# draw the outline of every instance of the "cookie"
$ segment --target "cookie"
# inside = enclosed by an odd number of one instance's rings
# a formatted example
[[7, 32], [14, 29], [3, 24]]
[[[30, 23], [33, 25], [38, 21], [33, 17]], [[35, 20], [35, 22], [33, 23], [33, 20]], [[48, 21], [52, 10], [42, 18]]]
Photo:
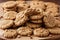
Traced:
[[13, 8], [4, 8], [4, 12], [11, 11], [16, 11], [17, 10], [16, 7], [11, 7]]
[[6, 1], [8, 2], [4, 2], [2, 6], [4, 8], [11, 8], [16, 6], [16, 2], [14, 1]]
[[36, 24], [27, 22], [27, 24], [26, 22], [27, 27], [33, 28], [37, 28], [41, 27], [41, 24]]
[[60, 13], [56, 12], [55, 13], [50, 11], [46, 11], [42, 14], [45, 15], [50, 14], [54, 16], [58, 16], [59, 14]]
[[36, 24], [42, 23], [42, 22], [41, 18], [40, 20], [31, 20], [32, 23], [38, 23]]
[[39, 8], [29, 8], [25, 10], [26, 15], [30, 16], [34, 15], [38, 15], [43, 16], [43, 10]]
[[56, 26], [59, 27], [60, 27], [60, 17], [55, 17], [56, 19]]
[[11, 27], [13, 24], [13, 20], [2, 20], [4, 19], [0, 20], [0, 29], [5, 29]]
[[28, 9], [26, 8], [29, 8], [29, 5], [25, 3], [26, 4], [19, 4], [17, 5], [18, 9], [17, 13], [18, 12]]
[[1, 19], [0, 22], [0, 29], [5, 29], [11, 27], [13, 24], [13, 20], [5, 20]]
[[34, 15], [30, 16], [31, 21], [32, 20], [36, 20], [35, 19], [37, 20], [42, 18], [44, 16], [42, 15], [41, 15], [37, 14], [39, 15]]
[[16, 18], [16, 15], [17, 13], [13, 11], [9, 11], [5, 13], [3, 17], [5, 19], [11, 20]]
[[30, 3], [30, 8], [38, 8], [45, 9], [45, 5], [43, 1], [33, 1], [31, 2]]
[[48, 27], [49, 32], [52, 34], [60, 34], [60, 28], [51, 28], [49, 29]]
[[6, 31], [5, 29], [3, 36], [7, 38], [15, 38], [17, 35], [17, 31], [13, 29], [7, 29]]
[[45, 2], [45, 4], [47, 7], [48, 8], [55, 8], [59, 6], [55, 3], [51, 2]]
[[34, 35], [40, 37], [44, 37], [49, 35], [49, 31], [46, 29], [42, 28], [38, 28], [34, 30], [33, 33]]
[[27, 2], [25, 1], [16, 1], [17, 6], [19, 4], [23, 4]]
[[46, 27], [50, 27], [51, 28], [56, 26], [56, 24], [54, 16], [50, 15], [52, 14], [48, 14], [44, 16], [43, 20]]
[[28, 17], [23, 13], [25, 12], [21, 12], [17, 14], [16, 17], [15, 21], [14, 22], [16, 26], [20, 26], [23, 25], [27, 20], [28, 22]]
[[[46, 5], [47, 6], [45, 11], [48, 12], [52, 12], [50, 13], [54, 15], [53, 16], [59, 15], [58, 10], [58, 5], [54, 3], [50, 2], [47, 2]], [[54, 11], [53, 12], [53, 10], [54, 10]]]
[[32, 34], [32, 29], [28, 27], [21, 27], [17, 29], [18, 34], [22, 35], [23, 36], [27, 36]]

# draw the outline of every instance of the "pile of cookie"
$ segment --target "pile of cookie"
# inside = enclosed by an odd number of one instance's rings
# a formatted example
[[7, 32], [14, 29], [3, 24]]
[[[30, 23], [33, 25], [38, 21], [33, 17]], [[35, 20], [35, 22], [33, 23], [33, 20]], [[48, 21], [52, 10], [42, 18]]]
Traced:
[[59, 15], [59, 9], [58, 5], [52, 2], [48, 2], [38, 1], [27, 1], [29, 2], [25, 1], [9, 1], [1, 3], [1, 6], [3, 10], [3, 13], [0, 13], [0, 14], [4, 14], [2, 15], [0, 15], [0, 29], [4, 30], [4, 32], [3, 36], [7, 38], [14, 38], [19, 36], [17, 35], [24, 36], [32, 36], [33, 35], [39, 37], [45, 37], [50, 35], [51, 34], [60, 34], [60, 18], [59, 20], [60, 16], [59, 17], [60, 13]]

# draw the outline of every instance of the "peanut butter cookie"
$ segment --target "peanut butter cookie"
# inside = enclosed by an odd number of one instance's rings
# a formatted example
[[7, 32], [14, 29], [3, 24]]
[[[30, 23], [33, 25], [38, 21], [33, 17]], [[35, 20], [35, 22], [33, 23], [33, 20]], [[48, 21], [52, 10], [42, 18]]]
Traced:
[[52, 34], [60, 34], [60, 28], [48, 28], [49, 32]]
[[37, 24], [42, 23], [42, 20], [41, 19], [39, 20], [31, 20], [32, 23], [39, 23]]
[[13, 11], [9, 11], [5, 13], [3, 17], [4, 19], [8, 19], [11, 20], [16, 18], [16, 15], [17, 13]]
[[28, 23], [29, 22], [26, 23], [27, 27], [33, 28], [37, 28], [41, 27], [41, 24], [40, 24]]
[[41, 37], [48, 36], [49, 35], [49, 31], [46, 29], [42, 28], [38, 28], [33, 31], [33, 32], [35, 36]]
[[27, 35], [27, 36], [32, 34], [32, 29], [28, 27], [21, 27], [17, 29], [18, 34], [25, 36]]
[[4, 37], [9, 38], [15, 38], [17, 35], [17, 31], [13, 29], [8, 29], [4, 31]]
[[20, 26], [24, 24], [28, 19], [28, 18], [23, 11], [19, 13], [16, 15], [16, 18], [14, 22], [16, 26]]
[[13, 24], [13, 20], [0, 20], [0, 29], [5, 29], [11, 27]]
[[2, 6], [4, 8], [8, 8], [15, 7], [16, 6], [16, 2], [14, 1], [6, 1], [8, 2], [4, 2]]
[[37, 14], [39, 15], [34, 15], [30, 16], [30, 19], [33, 20], [37, 20], [42, 18], [44, 16], [42, 15], [41, 15]]
[[30, 2], [31, 4], [30, 3], [30, 8], [38, 8], [45, 9], [45, 5], [43, 1], [34, 1]]
[[53, 18], [55, 17], [50, 14], [48, 14], [44, 16], [43, 20], [47, 28], [48, 27], [55, 27], [56, 25], [56, 21], [55, 20], [57, 19]]
[[17, 13], [18, 12], [28, 9], [26, 8], [29, 8], [29, 5], [25, 3], [26, 4], [19, 4], [17, 5], [18, 9]]

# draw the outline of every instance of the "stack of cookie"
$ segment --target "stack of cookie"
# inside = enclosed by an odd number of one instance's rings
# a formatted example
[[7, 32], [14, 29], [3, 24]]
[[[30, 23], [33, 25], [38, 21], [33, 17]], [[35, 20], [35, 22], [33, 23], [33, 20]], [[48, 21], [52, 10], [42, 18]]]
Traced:
[[[42, 9], [38, 8], [34, 9], [30, 8], [31, 9], [24, 10], [26, 11], [26, 15], [30, 15], [28, 16], [29, 20], [26, 24], [27, 26], [33, 28], [33, 27], [36, 28], [40, 27], [42, 22], [43, 13]], [[31, 27], [31, 25], [32, 25], [32, 26]], [[34, 25], [35, 25], [35, 26], [34, 27]]]
[[[43, 1], [40, 1], [40, 2], [39, 1], [35, 1], [33, 2], [33, 1], [31, 1], [29, 3], [24, 1], [7, 1], [7, 2], [2, 3], [3, 5], [1, 5], [1, 6], [3, 10], [2, 11], [3, 11], [3, 14], [2, 17], [0, 18], [0, 29], [4, 30], [3, 36], [7, 38], [15, 38], [15, 37], [18, 37], [18, 34], [19, 36], [31, 36], [34, 35], [34, 36], [38, 36], [38, 37], [46, 37], [46, 36], [49, 36], [49, 34], [60, 34], [60, 28], [59, 28], [60, 27], [60, 19], [59, 19], [60, 17], [59, 17], [58, 7], [57, 4], [54, 3], [51, 3], [51, 2], [43, 2]], [[53, 10], [55, 10], [53, 11]], [[29, 4], [30, 3], [30, 4]], [[1, 14], [1, 13], [0, 14]]]
[[[34, 10], [31, 12], [30, 13], [29, 19], [30, 19], [28, 23], [26, 24], [31, 27], [30, 25], [32, 25], [33, 27], [32, 28], [34, 27], [34, 28], [39, 28], [42, 24], [43, 19], [42, 21], [43, 16], [43, 12], [45, 8], [44, 2], [40, 1], [41, 2], [35, 1], [30, 1], [31, 4], [27, 3], [30, 5], [30, 10]], [[34, 23], [35, 27], [34, 26], [33, 25]], [[41, 4], [42, 4], [42, 5], [41, 6]], [[31, 16], [31, 14], [32, 14], [32, 15]], [[38, 25], [38, 26], [37, 27], [37, 25]]]
[[[1, 7], [3, 7], [5, 12], [8, 11], [16, 11], [16, 2], [12, 1], [8, 2], [2, 3], [3, 6]], [[11, 6], [11, 4], [12, 4], [12, 5]]]

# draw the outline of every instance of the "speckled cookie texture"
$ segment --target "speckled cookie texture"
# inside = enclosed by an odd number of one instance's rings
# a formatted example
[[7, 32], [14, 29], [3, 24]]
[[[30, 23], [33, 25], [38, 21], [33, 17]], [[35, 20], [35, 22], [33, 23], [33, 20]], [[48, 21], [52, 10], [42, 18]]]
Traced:
[[10, 30], [6, 29], [4, 32], [4, 37], [11, 38], [15, 38], [17, 35], [17, 31], [13, 29], [8, 29]]
[[60, 18], [59, 14], [60, 16], [59, 12], [59, 8], [57, 4], [52, 2], [36, 1], [6, 1], [8, 2], [4, 2], [0, 4], [1, 7], [0, 12], [0, 29], [4, 30], [3, 37], [8, 38], [17, 38], [18, 35], [23, 36], [28, 36], [31, 37], [29, 36], [43, 37], [47, 37], [51, 34], [57, 34], [55, 35], [60, 34]]
[[42, 36], [40, 37], [44, 36], [48, 36], [49, 35], [49, 31], [43, 28], [38, 28], [33, 31], [35, 36]]
[[32, 33], [32, 29], [28, 27], [21, 27], [17, 29], [18, 34], [23, 35], [31, 35]]

